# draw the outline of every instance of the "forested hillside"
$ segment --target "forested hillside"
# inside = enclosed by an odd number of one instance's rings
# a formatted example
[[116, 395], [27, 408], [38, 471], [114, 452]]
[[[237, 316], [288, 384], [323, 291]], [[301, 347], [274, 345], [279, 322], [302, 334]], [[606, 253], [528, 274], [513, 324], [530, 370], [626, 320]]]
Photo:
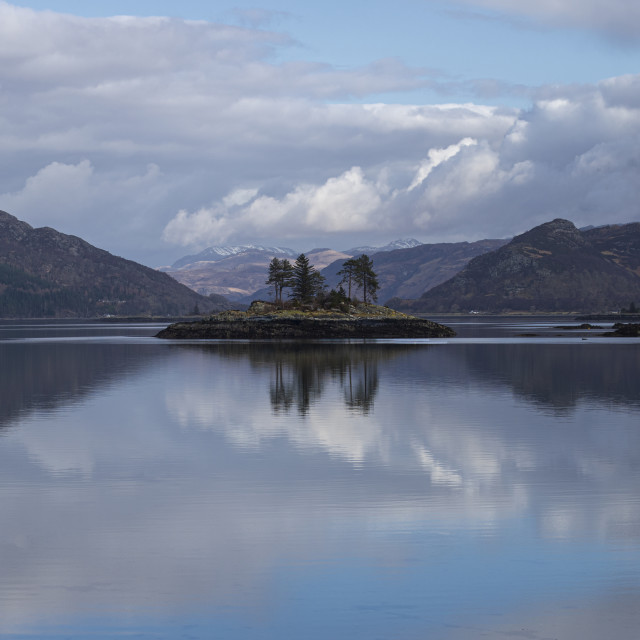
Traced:
[[38, 318], [43, 317], [90, 317], [106, 315], [182, 315], [197, 310], [202, 311], [227, 308], [228, 304], [222, 298], [214, 299], [201, 296], [165, 274], [99, 249], [79, 238], [61, 233], [51, 228], [35, 228], [0, 210], [0, 317]]

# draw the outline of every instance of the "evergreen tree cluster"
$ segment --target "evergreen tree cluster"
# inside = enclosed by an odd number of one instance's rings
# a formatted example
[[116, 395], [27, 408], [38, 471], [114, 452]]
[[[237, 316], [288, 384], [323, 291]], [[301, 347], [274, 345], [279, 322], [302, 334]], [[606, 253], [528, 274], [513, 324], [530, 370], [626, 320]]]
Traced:
[[348, 288], [348, 298], [352, 300], [352, 290], [361, 289], [364, 303], [371, 301], [377, 300], [377, 292], [380, 287], [375, 273], [373, 269], [373, 261], [365, 253], [356, 258], [352, 258], [344, 262], [342, 269], [338, 271], [338, 275], [342, 276], [341, 284], [346, 284]]
[[[377, 299], [377, 293], [379, 285], [373, 266], [372, 260], [365, 254], [345, 261], [342, 270], [337, 273], [342, 276], [338, 290], [326, 291], [325, 279], [309, 262], [308, 258], [304, 254], [300, 254], [293, 265], [286, 259], [273, 258], [269, 265], [266, 284], [273, 286], [276, 303], [283, 305], [283, 289], [290, 289], [289, 299], [295, 303], [305, 306], [313, 305], [329, 308], [341, 308], [356, 298], [351, 295], [360, 289], [365, 303]], [[348, 293], [346, 293], [342, 285], [348, 285]]]
[[291, 290], [289, 297], [292, 301], [302, 305], [313, 304], [324, 291], [325, 287], [325, 279], [309, 262], [308, 258], [302, 253], [298, 257], [293, 265], [286, 259], [273, 258], [269, 265], [268, 276], [266, 283], [272, 286], [274, 290], [276, 303], [283, 304], [283, 291], [286, 287]]

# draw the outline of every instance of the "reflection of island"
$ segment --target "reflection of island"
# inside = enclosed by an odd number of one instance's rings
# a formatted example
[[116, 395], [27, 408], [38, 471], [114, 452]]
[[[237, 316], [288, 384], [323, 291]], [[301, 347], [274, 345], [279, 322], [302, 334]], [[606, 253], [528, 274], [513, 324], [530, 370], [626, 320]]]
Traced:
[[388, 349], [382, 350], [374, 350], [348, 345], [328, 345], [320, 349], [316, 346], [303, 345], [299, 347], [280, 349], [275, 352], [273, 361], [274, 373], [270, 387], [271, 404], [275, 412], [287, 411], [296, 405], [300, 414], [306, 414], [312, 402], [321, 396], [326, 379], [338, 380], [343, 390], [344, 400], [348, 408], [368, 413], [372, 407], [379, 384], [378, 375], [378, 363], [380, 359], [392, 357]]
[[319, 344], [290, 341], [277, 343], [261, 342], [202, 344], [189, 343], [176, 347], [182, 350], [191, 350], [230, 360], [248, 359], [252, 368], [262, 371], [267, 370], [271, 372], [269, 395], [273, 412], [287, 412], [295, 407], [301, 415], [306, 415], [313, 404], [319, 401], [329, 382], [339, 384], [346, 407], [365, 415], [371, 411], [379, 388], [379, 365], [410, 354], [418, 350], [422, 357], [432, 349], [432, 345], [419, 345], [384, 343], [371, 344], [340, 342]]

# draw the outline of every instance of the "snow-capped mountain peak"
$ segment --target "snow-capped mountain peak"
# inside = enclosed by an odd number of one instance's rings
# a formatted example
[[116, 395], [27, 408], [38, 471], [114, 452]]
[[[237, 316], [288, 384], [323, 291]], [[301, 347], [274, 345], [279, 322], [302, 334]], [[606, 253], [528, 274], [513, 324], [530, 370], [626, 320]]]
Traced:
[[219, 246], [209, 247], [197, 254], [185, 256], [181, 258], [171, 265], [171, 269], [178, 269], [197, 262], [217, 262], [226, 258], [247, 253], [263, 253], [284, 258], [296, 258], [298, 254], [294, 251], [290, 249], [282, 247], [272, 247], [251, 244], [249, 245]]
[[399, 239], [391, 242], [383, 246], [376, 247], [372, 246], [368, 246], [354, 247], [344, 252], [353, 255], [366, 254], [373, 254], [385, 251], [391, 251], [399, 249], [406, 249], [421, 245], [423, 243], [415, 239]]

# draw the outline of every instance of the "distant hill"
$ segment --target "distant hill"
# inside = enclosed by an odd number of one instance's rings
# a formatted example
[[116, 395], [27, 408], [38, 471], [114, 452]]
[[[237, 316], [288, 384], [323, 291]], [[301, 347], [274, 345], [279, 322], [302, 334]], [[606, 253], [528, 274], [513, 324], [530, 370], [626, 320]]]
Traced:
[[[407, 298], [416, 298], [429, 289], [449, 279], [463, 268], [472, 258], [502, 246], [507, 240], [488, 240], [473, 242], [422, 244], [408, 248], [369, 254], [372, 259], [380, 285], [378, 300], [384, 302], [394, 297]], [[328, 266], [322, 273], [330, 287], [337, 287], [340, 278], [336, 273], [342, 268], [343, 260], [339, 260]]]
[[0, 317], [36, 318], [41, 317], [93, 317], [107, 314], [118, 315], [182, 315], [192, 312], [197, 306], [200, 311], [219, 310], [229, 307], [223, 298], [212, 299], [205, 298], [179, 283], [168, 275], [119, 257], [97, 248], [77, 237], [61, 233], [51, 228], [35, 228], [0, 210]]
[[592, 312], [617, 310], [634, 302], [640, 302], [640, 223], [595, 227], [580, 231], [568, 220], [556, 219], [517, 236], [505, 246], [475, 258], [461, 271], [451, 279], [428, 291], [415, 301], [392, 300], [390, 304], [395, 308], [427, 313], [467, 312], [473, 310], [496, 313], [514, 311], [569, 311]]

